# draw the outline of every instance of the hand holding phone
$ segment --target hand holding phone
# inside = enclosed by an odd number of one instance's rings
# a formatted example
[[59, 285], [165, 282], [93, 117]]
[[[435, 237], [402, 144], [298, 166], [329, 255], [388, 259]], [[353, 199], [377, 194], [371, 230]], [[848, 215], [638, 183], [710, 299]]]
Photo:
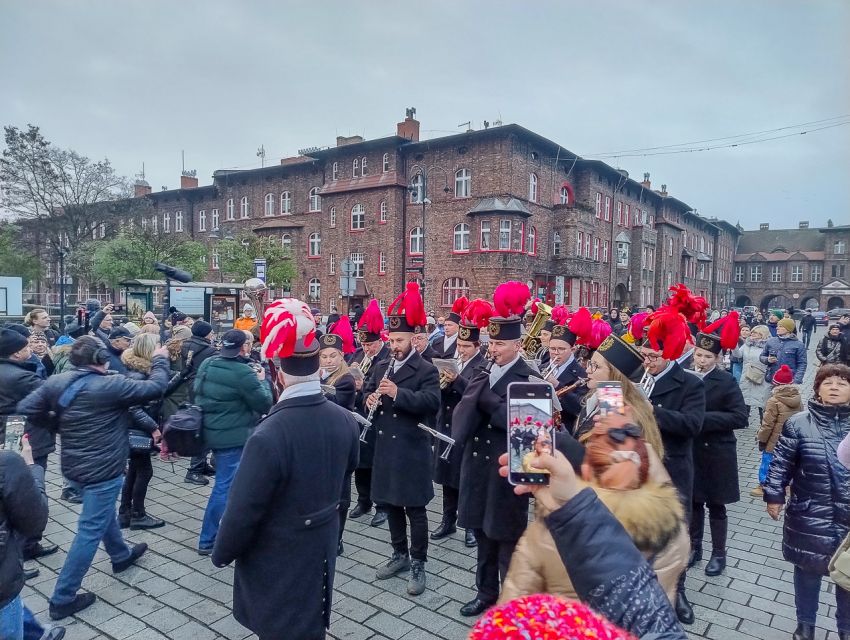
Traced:
[[24, 435], [27, 420], [25, 415], [10, 415], [5, 418], [5, 430], [4, 449], [7, 450], [19, 452], [21, 448], [21, 442]]
[[603, 417], [613, 414], [625, 415], [625, 407], [622, 387], [620, 383], [615, 381], [608, 381], [598, 383], [596, 394], [599, 408], [599, 415]]
[[[524, 484], [515, 486], [514, 491], [516, 495], [532, 494], [548, 511], [553, 511], [559, 508], [578, 494], [582, 487], [579, 483], [573, 468], [571, 464], [561, 452], [555, 450], [552, 455], [546, 454], [540, 456], [533, 464], [542, 470], [547, 471], [548, 484]], [[509, 475], [509, 453], [500, 455], [499, 462], [500, 466], [499, 474], [506, 479]]]
[[510, 383], [508, 387], [508, 440], [509, 472], [507, 476], [509, 483], [516, 485], [544, 485], [549, 483], [549, 471], [534, 464], [535, 460], [554, 451], [554, 438], [552, 386], [545, 383]]

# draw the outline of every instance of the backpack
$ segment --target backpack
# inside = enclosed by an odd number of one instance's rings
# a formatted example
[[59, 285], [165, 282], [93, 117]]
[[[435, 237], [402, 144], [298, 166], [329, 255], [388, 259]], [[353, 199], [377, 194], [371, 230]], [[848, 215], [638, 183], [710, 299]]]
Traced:
[[[175, 413], [168, 418], [163, 428], [162, 435], [168, 451], [186, 457], [199, 456], [203, 451], [202, 431], [203, 425], [203, 412], [201, 407], [195, 404], [187, 402], [181, 404]], [[206, 369], [199, 383], [203, 385], [206, 375]]]

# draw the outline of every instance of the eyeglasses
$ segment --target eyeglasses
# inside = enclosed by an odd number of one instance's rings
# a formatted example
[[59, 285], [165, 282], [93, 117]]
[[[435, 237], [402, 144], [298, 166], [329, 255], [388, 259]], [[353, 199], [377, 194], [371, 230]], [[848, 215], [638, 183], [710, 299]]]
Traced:
[[643, 360], [649, 362], [655, 362], [662, 358], [661, 357], [661, 356], [653, 354], [642, 354]]
[[599, 370], [600, 366], [598, 363], [592, 361], [588, 362], [588, 363], [586, 367], [586, 372], [589, 374], [593, 373], [598, 370]]

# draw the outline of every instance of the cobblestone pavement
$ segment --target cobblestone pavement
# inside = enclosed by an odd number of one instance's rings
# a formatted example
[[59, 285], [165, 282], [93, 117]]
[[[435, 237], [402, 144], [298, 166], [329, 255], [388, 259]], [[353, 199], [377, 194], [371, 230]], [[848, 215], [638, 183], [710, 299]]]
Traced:
[[[239, 639], [253, 636], [231, 617], [233, 570], [214, 568], [208, 558], [198, 557], [195, 547], [209, 488], [184, 484], [185, 462], [172, 466], [157, 460], [148, 503], [150, 513], [169, 522], [164, 528], [150, 532], [127, 532], [131, 542], [148, 542], [150, 549], [137, 566], [113, 577], [108, 557], [101, 549], [82, 586], [98, 594], [98, 603], [66, 622], [69, 640], [97, 638], [144, 640], [202, 640], [218, 638]], [[474, 596], [474, 550], [465, 549], [460, 533], [431, 546], [427, 565], [428, 591], [418, 598], [406, 595], [404, 579], [374, 580], [375, 569], [390, 553], [388, 528], [370, 528], [364, 518], [349, 522], [344, 537], [345, 553], [338, 561], [330, 638], [353, 640], [392, 638], [460, 640], [466, 636], [470, 622], [458, 614], [459, 607]], [[713, 578], [703, 575], [704, 561], [689, 571], [688, 590], [696, 612], [696, 623], [687, 629], [692, 637], [719, 640], [787, 640], [795, 627], [791, 566], [781, 558], [781, 524], [769, 519], [761, 501], [748, 496], [756, 477], [759, 455], [754, 443], [757, 416], [754, 410], [751, 427], [738, 433], [742, 501], [729, 507], [729, 566], [723, 575]], [[40, 618], [47, 619], [47, 602], [75, 531], [78, 507], [59, 501], [61, 479], [54, 455], [47, 477], [51, 512], [45, 538], [62, 546], [60, 552], [37, 563], [41, 572], [23, 591], [25, 602]], [[817, 640], [836, 639], [834, 585], [824, 583]], [[437, 525], [440, 496], [428, 507], [432, 527]], [[805, 386], [811, 387], [815, 369], [810, 366]], [[706, 558], [711, 548], [706, 532]]]

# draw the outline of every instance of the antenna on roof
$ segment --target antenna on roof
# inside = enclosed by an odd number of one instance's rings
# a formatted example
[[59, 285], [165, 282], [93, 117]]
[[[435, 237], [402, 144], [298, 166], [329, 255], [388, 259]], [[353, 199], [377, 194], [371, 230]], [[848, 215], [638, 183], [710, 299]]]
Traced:
[[466, 131], [469, 132], [473, 130], [471, 121], [467, 121], [467, 122], [459, 124], [458, 128], [466, 126], [467, 127]]
[[185, 151], [181, 149], [181, 172], [185, 171]]
[[257, 153], [256, 152], [257, 157], [261, 158], [261, 167], [264, 167], [264, 163], [266, 155], [266, 152], [263, 145], [262, 145], [258, 148]]

